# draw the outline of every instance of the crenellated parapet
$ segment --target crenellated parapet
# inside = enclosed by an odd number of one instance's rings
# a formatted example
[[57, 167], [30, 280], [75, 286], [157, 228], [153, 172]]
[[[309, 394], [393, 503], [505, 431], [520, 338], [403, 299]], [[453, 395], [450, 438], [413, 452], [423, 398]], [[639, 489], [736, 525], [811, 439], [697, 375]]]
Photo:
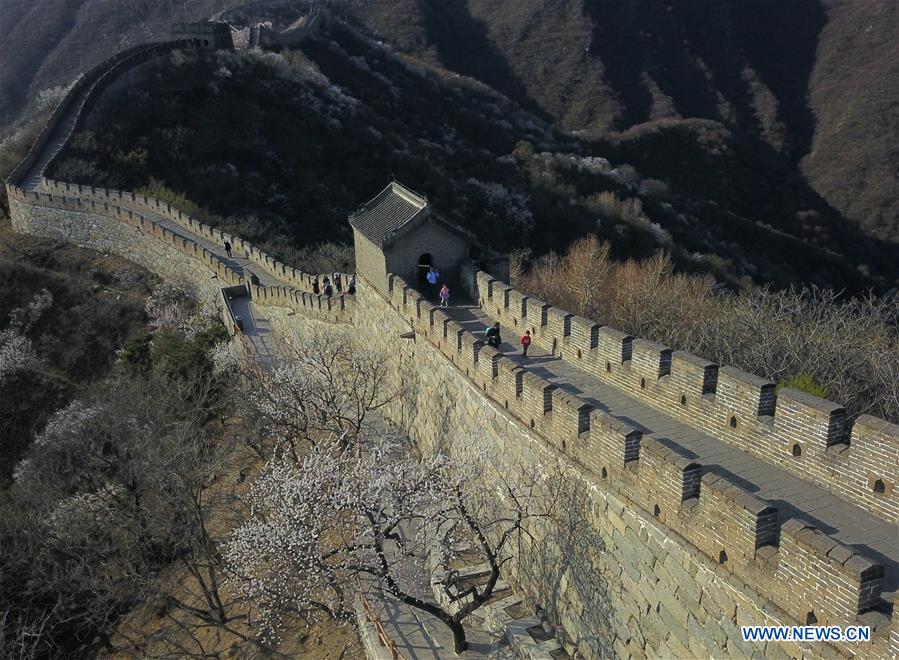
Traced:
[[[487, 345], [399, 277], [390, 274], [387, 300], [391, 307], [471, 381], [477, 389], [538, 436], [587, 472], [600, 486], [652, 517], [703, 555], [721, 571], [747, 585], [800, 624], [879, 625], [879, 643], [885, 649], [890, 630], [881, 595], [885, 567], [800, 519], [791, 518], [780, 524], [778, 509], [727, 477], [707, 472], [675, 443], [642, 432], [596, 408]], [[545, 307], [541, 302], [533, 325], [525, 325], [526, 315], [515, 325], [506, 305], [489, 311], [511, 326], [526, 327], [545, 344], [575, 356], [580, 365], [592, 354], [598, 371], [626, 387], [628, 392], [658, 392], [658, 382], [675, 377], [694, 408], [700, 400], [714, 406], [715, 397], [733, 415], [774, 412], [773, 386], [736, 370], [720, 369], [692, 355], [673, 353], [668, 349]], [[865, 438], [879, 446], [887, 430], [861, 418], [856, 425]], [[504, 286], [481, 301], [521, 301], [524, 297]], [[786, 393], [791, 405], [800, 405], [804, 398]], [[489, 277], [478, 278], [493, 289]]]
[[634, 398], [750, 454], [797, 475], [893, 524], [899, 523], [899, 493], [895, 488], [899, 475], [899, 426], [865, 414], [851, 423], [843, 406], [787, 387], [776, 393], [776, 384], [731, 366], [721, 366], [705, 359], [632, 336], [556, 308], [520, 292], [480, 271], [474, 276], [479, 304], [501, 323], [521, 333], [529, 329], [535, 343], [563, 360]]
[[[141, 202], [134, 207], [121, 205], [133, 194], [107, 191], [100, 195], [79, 195], [81, 187], [65, 188], [66, 184], [55, 184], [50, 190], [59, 190], [61, 194], [30, 191], [8, 184], [14, 228], [20, 232], [66, 239], [83, 246], [112, 251], [132, 259], [157, 272], [165, 273], [165, 256], [156, 257], [157, 252], [149, 249], [151, 242], [161, 247], [163, 253], [174, 251], [186, 256], [204, 268], [224, 286], [249, 285], [242, 271], [226, 258], [202, 245], [190, 232], [174, 232], [159, 221], [159, 210], [164, 210], [164, 218], [182, 213], [156, 199], [133, 195]], [[249, 286], [255, 302], [260, 305], [284, 307], [319, 320], [337, 323], [352, 323], [355, 300], [351, 297], [343, 296], [330, 297], [301, 290], [288, 285]], [[138, 240], [118, 236], [112, 236], [96, 227], [91, 218], [98, 216], [135, 230]], [[69, 212], [44, 222], [35, 219], [41, 209], [54, 209]], [[140, 242], [146, 243], [147, 250], [141, 250]], [[257, 254], [268, 256], [256, 250]]]
[[[52, 117], [33, 150], [7, 181], [14, 227], [19, 231], [62, 238], [87, 247], [116, 252], [168, 277], [191, 277], [219, 297], [230, 323], [238, 324], [228, 294], [249, 295], [255, 305], [293, 311], [275, 315], [286, 323], [301, 322], [299, 317], [377, 329], [408, 324], [427, 344], [425, 365], [449, 371], [475, 403], [467, 411], [484, 409], [545, 452], [565, 457], [590, 490], [610, 494], [638, 519], [639, 536], [609, 509], [603, 521], [627, 538], [620, 546], [636, 553], [651, 553], [642, 532], [650, 527], [709, 566], [711, 572], [784, 622], [848, 625], [858, 623], [875, 625], [875, 641], [862, 652], [876, 657], [899, 653], [899, 626], [891, 625], [882, 596], [885, 567], [805, 520], [749, 492], [738, 475], [712, 473], [676, 442], [641, 430], [612, 415], [489, 346], [400, 277], [388, 273], [392, 263], [411, 263], [413, 274], [425, 252], [442, 271], [464, 253], [458, 230], [420, 210], [402, 187], [393, 183], [381, 194], [409, 200], [409, 233], [395, 241], [397, 226], [382, 237], [376, 230], [390, 217], [356, 223], [373, 248], [359, 260], [374, 274], [359, 302], [361, 309], [387, 311], [374, 319], [357, 316], [357, 300], [347, 296], [328, 297], [311, 291], [327, 277], [348, 282], [347, 274], [310, 274], [290, 267], [240, 237], [219, 230], [152, 196], [45, 179], [44, 169], [80, 121], [99, 91], [125, 68], [185, 42], [144, 46], [119, 54], [79, 80]], [[632, 398], [862, 507], [892, 526], [899, 522], [899, 495], [895, 490], [899, 466], [899, 426], [865, 415], [851, 422], [843, 406], [789, 389], [777, 393], [774, 382], [601, 325], [524, 294], [482, 272], [462, 272], [488, 314], [520, 332], [529, 329], [536, 345]], [[701, 582], [651, 558], [647, 563], [649, 574], [669, 572], [673, 579], [656, 590], [659, 598], [688, 591], [685, 601], [724, 613], [735, 624], [744, 614], [737, 604], [712, 589], [700, 596]], [[223, 254], [224, 242], [267, 277], [259, 286], [248, 282], [247, 269]], [[691, 631], [687, 610], [668, 600], [665, 608], [676, 615], [681, 630]], [[562, 614], [581, 619], [601, 598]], [[641, 604], [637, 617], [664, 619], [657, 601], [654, 614]], [[393, 332], [377, 339], [391, 346]], [[645, 641], [647, 649], [663, 648]]]
[[81, 199], [99, 201], [144, 211], [157, 215], [178, 225], [190, 233], [205, 239], [220, 246], [227, 242], [231, 244], [234, 252], [238, 254], [244, 254], [249, 261], [273, 277], [292, 286], [301, 291], [313, 291], [313, 283], [317, 281], [320, 289], [325, 278], [332, 279], [339, 278], [342, 283], [349, 282], [351, 275], [343, 273], [333, 273], [315, 274], [305, 272], [287, 265], [240, 237], [220, 230], [202, 222], [168, 203], [152, 196], [93, 186], [69, 183], [43, 178], [43, 189], [64, 196], [73, 196]]

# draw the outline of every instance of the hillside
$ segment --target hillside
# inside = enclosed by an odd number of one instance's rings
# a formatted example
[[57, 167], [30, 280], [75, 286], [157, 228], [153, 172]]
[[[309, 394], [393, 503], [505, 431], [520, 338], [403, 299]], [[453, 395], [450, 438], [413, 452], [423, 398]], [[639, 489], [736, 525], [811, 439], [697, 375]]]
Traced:
[[[0, 364], [0, 424], [4, 430], [0, 444], [0, 491], [7, 486], [14, 467], [31, 445], [34, 434], [42, 428], [52, 414], [108, 373], [118, 350], [129, 336], [145, 327], [144, 299], [158, 278], [121, 258], [63, 245], [58, 242], [14, 233], [8, 220], [0, 220], [0, 277], [5, 285], [0, 292], [0, 333], [13, 328], [16, 310], [26, 309], [40, 299], [40, 310], [24, 330], [38, 361], [30, 368], [10, 373], [6, 359], [21, 360], [23, 351], [19, 348], [14, 356], [4, 352]], [[12, 343], [1, 342], [0, 348], [9, 349]]]
[[172, 21], [201, 20], [226, 7], [239, 3], [232, 0], [170, 0], [164, 3], [147, 0], [118, 0], [112, 3], [93, 0], [5, 0], [0, 6], [0, 23], [4, 34], [0, 47], [0, 128], [35, 110], [41, 92], [58, 86], [66, 87], [82, 73], [88, 70], [115, 52], [134, 45], [167, 37]]
[[[889, 264], [898, 261], [894, 247], [899, 239], [899, 104], [896, 7], [888, 0], [797, 0], [793, 2], [716, 0], [708, 2], [642, 0], [624, 4], [598, 0], [524, 0], [516, 2], [405, 0], [370, 0], [339, 5], [338, 13], [415, 60], [485, 82], [548, 127], [577, 133], [577, 152], [632, 165], [645, 177], [661, 180], [678, 195], [691, 200], [692, 232], [705, 235], [681, 246], [715, 260], [734, 261], [730, 278], [770, 279], [782, 285], [794, 278], [839, 286], [894, 286]], [[242, 3], [225, 0], [174, 1], [164, 4], [130, 0], [127, 7], [84, 0], [50, 0], [39, 4], [10, 0], [0, 10], [7, 36], [0, 45], [0, 125], [29, 116], [59, 95], [46, 91], [69, 84], [79, 73], [127, 44], [164, 37], [172, 20], [201, 18]], [[793, 266], [777, 262], [779, 249], [767, 250], [771, 241], [792, 243], [795, 253], [805, 241], [840, 254], [847, 268], [860, 268], [860, 275], [834, 277], [827, 265], [795, 275]], [[231, 19], [255, 18], [285, 25], [304, 3], [259, 3], [225, 16]], [[579, 226], [553, 243], [559, 248], [584, 229], [583, 222], [565, 221]], [[377, 186], [351, 192], [355, 204]], [[309, 238], [335, 234], [328, 228], [316, 227]], [[422, 90], [411, 89], [403, 93], [421, 97]], [[340, 208], [350, 207], [344, 192]], [[562, 132], [560, 142], [573, 144]], [[773, 237], [760, 224], [774, 228]]]
[[[899, 139], [899, 66], [897, 5], [889, 0], [792, 0], [637, 1], [624, 3], [607, 0], [522, 0], [517, 2], [418, 0], [368, 0], [354, 3], [355, 18], [399, 49], [488, 83], [526, 107], [572, 130], [585, 130], [625, 140], [661, 119], [676, 128], [678, 120], [703, 119], [729, 132], [735, 147], [752, 156], [737, 175], [751, 178], [751, 196], [767, 195], [773, 187], [811, 199], [803, 203], [816, 213], [834, 215], [833, 222], [854, 223], [878, 238], [899, 242]], [[775, 207], [772, 224], [778, 225], [797, 210]], [[664, 155], [664, 144], [645, 155], [647, 167]], [[716, 185], [727, 195], [734, 179], [717, 177]], [[676, 169], [662, 170], [663, 178], [675, 175]], [[632, 162], [643, 170], [643, 159]]]
[[349, 243], [348, 213], [383, 186], [390, 174], [429, 195], [437, 206], [498, 251], [532, 248], [537, 254], [563, 249], [575, 239], [593, 231], [612, 244], [616, 258], [644, 257], [661, 248], [670, 252], [683, 270], [709, 272], [731, 284], [812, 282], [856, 291], [870, 286], [888, 290], [896, 278], [896, 249], [875, 242], [843, 222], [811, 192], [795, 183], [778, 186], [778, 162], [770, 159], [764, 166], [771, 176], [756, 181], [746, 174], [747, 162], [765, 162], [766, 151], [739, 141], [730, 130], [711, 120], [660, 121], [623, 134], [574, 137], [485, 85], [437, 67], [429, 69], [335, 20], [329, 31], [305, 44], [302, 51], [196, 54], [183, 53], [145, 66], [109, 88], [50, 173], [62, 180], [133, 190], [144, 189], [204, 208], [206, 220], [226, 227], [284, 256], [323, 241]]

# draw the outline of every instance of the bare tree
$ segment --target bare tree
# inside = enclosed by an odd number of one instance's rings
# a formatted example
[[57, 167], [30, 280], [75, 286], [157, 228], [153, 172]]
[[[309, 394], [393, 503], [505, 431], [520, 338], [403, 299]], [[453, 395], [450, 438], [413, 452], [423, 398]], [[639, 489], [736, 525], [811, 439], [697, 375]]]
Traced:
[[287, 357], [270, 370], [255, 368], [250, 400], [255, 410], [265, 421], [278, 449], [288, 452], [295, 461], [300, 459], [299, 447], [317, 444], [320, 438], [338, 438], [347, 445], [356, 443], [369, 417], [396, 397], [395, 389], [390, 378], [389, 362], [381, 353], [352, 347], [348, 331], [336, 328], [328, 331], [316, 331], [286, 340], [281, 350]]
[[513, 270], [513, 284], [553, 304], [627, 332], [659, 342], [778, 381], [792, 384], [805, 383], [816, 393], [846, 405], [851, 414], [871, 413], [892, 420], [899, 420], [899, 402], [895, 387], [895, 375], [899, 369], [899, 297], [880, 299], [870, 296], [847, 299], [840, 292], [812, 287], [776, 291], [766, 287], [734, 293], [718, 291], [712, 278], [677, 273], [671, 260], [661, 254], [645, 260], [616, 263], [610, 260], [608, 249], [594, 235], [573, 243], [564, 257], [550, 253], [526, 268], [522, 255], [517, 255]]
[[[19, 627], [44, 620], [44, 644], [52, 650], [72, 636], [88, 647], [99, 643], [111, 651], [121, 644], [145, 657], [155, 653], [204, 656], [202, 631], [213, 627], [247, 641], [247, 611], [240, 607], [241, 595], [225, 588], [227, 578], [219, 548], [219, 534], [226, 534], [243, 514], [233, 480], [222, 479], [240, 464], [238, 435], [229, 433], [220, 424], [221, 389], [213, 383], [188, 383], [160, 377], [153, 379], [121, 379], [110, 382], [86, 401], [76, 402], [58, 412], [35, 441], [31, 455], [16, 468], [12, 500], [0, 539], [15, 545], [18, 561], [5, 560], [2, 597], [20, 617]], [[155, 605], [167, 625], [154, 624], [154, 637], [124, 634], [114, 641], [111, 632], [122, 615], [138, 605], [150, 603]], [[158, 579], [163, 570], [184, 576], [174, 585]], [[11, 583], [22, 585], [19, 591], [8, 588]]]

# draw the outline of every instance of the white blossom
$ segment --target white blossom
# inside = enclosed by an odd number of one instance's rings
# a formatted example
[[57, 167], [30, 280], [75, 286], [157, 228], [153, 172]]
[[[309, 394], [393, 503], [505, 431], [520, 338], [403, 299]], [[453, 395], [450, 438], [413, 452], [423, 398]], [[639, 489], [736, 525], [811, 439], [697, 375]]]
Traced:
[[52, 305], [53, 298], [49, 291], [45, 289], [36, 295], [29, 305], [11, 310], [8, 327], [0, 332], [0, 385], [6, 384], [16, 373], [36, 368], [41, 364], [41, 360], [34, 348], [31, 340], [26, 334]]
[[534, 218], [528, 206], [528, 197], [525, 193], [511, 191], [501, 184], [497, 183], [488, 183], [482, 182], [472, 177], [465, 182], [474, 189], [485, 202], [489, 210], [496, 214], [498, 218], [511, 223], [515, 228], [526, 230], [534, 227]]
[[28, 370], [38, 365], [40, 360], [33, 347], [30, 339], [11, 327], [0, 332], [0, 385], [4, 384], [18, 372]]
[[57, 107], [72, 87], [74, 83], [64, 86], [55, 86], [39, 91], [37, 97], [37, 106], [39, 111], [47, 110], [51, 110]]

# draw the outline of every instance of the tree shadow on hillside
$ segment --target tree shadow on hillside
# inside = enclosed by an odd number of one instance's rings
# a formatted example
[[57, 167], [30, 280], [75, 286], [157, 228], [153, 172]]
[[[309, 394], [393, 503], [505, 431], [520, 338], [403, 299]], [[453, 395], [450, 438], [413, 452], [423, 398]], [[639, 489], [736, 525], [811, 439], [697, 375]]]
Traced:
[[[815, 61], [819, 35], [828, 18], [819, 0], [761, 0], [752, 3], [741, 0], [720, 0], [714, 1], [676, 0], [666, 3], [639, 1], [623, 3], [616, 0], [586, 0], [585, 13], [592, 22], [591, 56], [600, 57], [608, 80], [624, 105], [619, 123], [622, 128], [651, 120], [654, 92], [648, 90], [646, 76], [650, 76], [660, 92], [670, 98], [675, 110], [682, 116], [720, 120], [760, 136], [763, 130], [757, 113], [775, 112], [787, 127], [793, 160], [807, 154], [816, 122], [805, 98]], [[750, 68], [776, 99], [777, 107], [755, 108], [756, 100], [745, 75]]]
[[638, 22], [640, 13], [639, 3], [621, 3], [616, 0], [586, 0], [584, 10], [586, 15], [592, 19], [593, 29], [589, 51], [591, 56], [599, 58], [605, 70], [605, 76], [623, 107], [617, 123], [617, 128], [624, 128], [647, 121], [650, 117], [652, 98], [642, 79], [642, 75], [647, 66], [648, 54], [642, 49], [646, 45], [641, 38]]
[[815, 128], [815, 117], [808, 103], [809, 82], [816, 62], [817, 47], [821, 31], [827, 22], [826, 12], [819, 0], [757, 0], [751, 3], [740, 0], [727, 0], [728, 10], [733, 17], [737, 40], [754, 70], [777, 99], [781, 117], [789, 129], [794, 147], [792, 156], [796, 162], [809, 151]]
[[424, 24], [428, 40], [435, 45], [442, 65], [460, 74], [472, 77], [492, 87], [517, 102], [520, 106], [546, 120], [551, 118], [528, 93], [526, 86], [511, 68], [504, 54], [491, 40], [487, 23], [471, 15], [469, 0], [417, 0]]

